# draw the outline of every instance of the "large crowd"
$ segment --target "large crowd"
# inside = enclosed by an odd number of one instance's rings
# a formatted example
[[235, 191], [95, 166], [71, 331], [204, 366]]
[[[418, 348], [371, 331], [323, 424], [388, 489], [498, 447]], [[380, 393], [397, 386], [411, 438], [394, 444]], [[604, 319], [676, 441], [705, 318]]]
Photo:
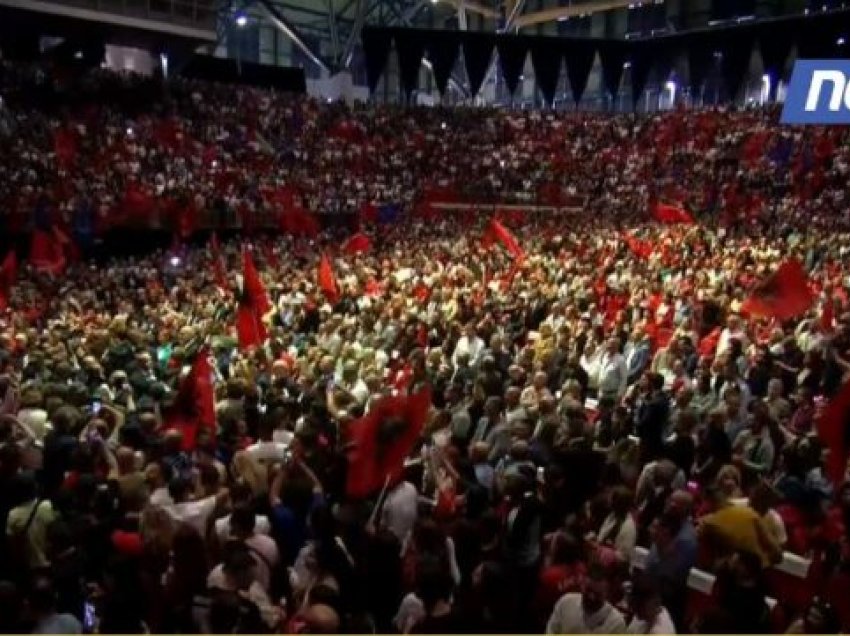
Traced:
[[[128, 187], [159, 208], [168, 200], [191, 201], [200, 219], [275, 218], [283, 201], [265, 193], [291, 187], [299, 204], [319, 217], [358, 213], [364, 204], [396, 203], [403, 211], [389, 222], [362, 222], [372, 244], [357, 254], [339, 248], [347, 232], [337, 227], [309, 236], [252, 233], [230, 240], [90, 265], [85, 259], [48, 274], [21, 258], [0, 319], [0, 577], [0, 632], [338, 633], [765, 633], [828, 633], [850, 628], [850, 482], [824, 470], [828, 451], [817, 434], [821, 412], [850, 376], [849, 235], [846, 208], [850, 156], [845, 131], [781, 128], [773, 111], [679, 111], [647, 116], [330, 105], [254, 90], [176, 80], [167, 83], [95, 72], [70, 88], [51, 76], [4, 66], [0, 183], [4, 222], [13, 227], [47, 208], [56, 223], [91, 211], [96, 233], [127, 222]], [[405, 458], [403, 475], [366, 494], [352, 495], [352, 441], [370, 413], [390, 399], [418, 396], [430, 395], [427, 420]], [[815, 301], [788, 321], [755, 316], [745, 303], [755, 286], [790, 258], [802, 263]], [[215, 398], [215, 425], [190, 436], [173, 417], [183, 380], [208, 352]], [[526, 203], [503, 219], [524, 251], [522, 258], [485, 239], [488, 217], [422, 208], [436, 190], [452, 201]], [[244, 294], [243, 252], [251, 253], [271, 302], [259, 346], [241, 348], [234, 325]], [[694, 224], [655, 223], [650, 212], [656, 201], [676, 201], [697, 217]], [[316, 278], [321, 254], [328, 254], [340, 291], [332, 298]], [[572, 194], [587, 199], [580, 209], [552, 209]]]

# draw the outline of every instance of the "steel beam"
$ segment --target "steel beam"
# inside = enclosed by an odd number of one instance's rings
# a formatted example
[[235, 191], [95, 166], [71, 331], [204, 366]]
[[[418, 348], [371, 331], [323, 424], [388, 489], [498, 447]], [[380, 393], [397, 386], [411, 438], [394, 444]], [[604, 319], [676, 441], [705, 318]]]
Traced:
[[304, 42], [295, 26], [288, 21], [271, 3], [269, 0], [259, 0], [259, 4], [265, 11], [271, 22], [288, 37], [289, 37], [296, 46], [304, 52], [306, 56], [318, 66], [324, 70], [330, 72], [330, 65], [326, 62]]
[[473, 12], [495, 20], [499, 18], [500, 14], [496, 11], [473, 0], [445, 0], [447, 3], [452, 5], [457, 8], [463, 7], [467, 11]]
[[429, 4], [430, 0], [417, 0], [413, 5], [406, 9], [402, 17], [402, 21], [406, 23], [410, 23], [416, 16], [418, 12], [428, 4]]
[[630, 4], [634, 4], [635, 0], [596, 0], [596, 1], [561, 7], [550, 8], [520, 16], [516, 20], [514, 26], [518, 29], [542, 23], [584, 15], [628, 7]]
[[341, 62], [342, 67], [346, 69], [350, 67], [353, 56], [354, 47], [360, 37], [361, 32], [366, 13], [366, 9], [368, 4], [368, 0], [357, 0], [355, 12], [355, 20], [345, 46]]
[[340, 53], [339, 39], [337, 29], [336, 16], [334, 6], [334, 0], [327, 0], [327, 16], [328, 26], [332, 48], [332, 55], [335, 66], [338, 62]]

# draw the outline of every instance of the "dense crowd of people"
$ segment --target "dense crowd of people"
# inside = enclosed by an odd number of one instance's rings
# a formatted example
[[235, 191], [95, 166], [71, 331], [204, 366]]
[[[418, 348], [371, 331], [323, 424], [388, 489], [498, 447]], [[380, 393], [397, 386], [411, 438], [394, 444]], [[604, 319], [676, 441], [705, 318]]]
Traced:
[[423, 202], [436, 200], [557, 205], [580, 199], [590, 213], [641, 219], [652, 200], [672, 200], [731, 225], [759, 223], [769, 226], [782, 219], [828, 226], [845, 222], [841, 214], [850, 164], [843, 129], [780, 128], [774, 109], [678, 111], [649, 116], [437, 108], [403, 109], [393, 106], [329, 104], [260, 90], [177, 79], [168, 81], [96, 70], [78, 79], [8, 64], [1, 66], [3, 91], [0, 128], [3, 217], [8, 232], [22, 231], [31, 225], [34, 209], [50, 208], [56, 217], [88, 236], [117, 226], [158, 224], [190, 231], [195, 226], [277, 226], [284, 208], [297, 205], [324, 219], [361, 214], [365, 205], [391, 204], [421, 210]]
[[[339, 227], [310, 236], [254, 234], [91, 266], [85, 259], [49, 273], [23, 261], [8, 284], [0, 334], [0, 631], [43, 633], [511, 633], [836, 632], [850, 627], [845, 589], [850, 577], [850, 485], [824, 469], [828, 451], [817, 434], [821, 413], [850, 377], [846, 132], [779, 128], [772, 111], [680, 111], [645, 117], [329, 105], [247, 89], [177, 81], [168, 84], [96, 72], [71, 91], [45, 75], [4, 67], [0, 182], [6, 223], [44, 208], [71, 223], [82, 208], [95, 213], [95, 225], [126, 222], [127, 187], [143, 192], [155, 208], [168, 198], [191, 199], [201, 217], [277, 215], [282, 202], [262, 193], [288, 186], [305, 209], [332, 217], [373, 203], [399, 203], [404, 211], [390, 222], [363, 221], [370, 243], [356, 253], [339, 248], [347, 233]], [[351, 450], [369, 415], [388, 402], [428, 394], [428, 417], [406, 457], [402, 476], [353, 496], [350, 481], [360, 478]], [[523, 256], [486, 240], [487, 218], [421, 209], [433, 189], [473, 202], [555, 203], [572, 193], [588, 198], [582, 209], [530, 209], [506, 216]], [[789, 258], [803, 264], [813, 303], [789, 319], [769, 319], [746, 311], [752, 289]], [[189, 432], [174, 415], [199, 357], [208, 355], [215, 397], [213, 426]], [[260, 346], [240, 347], [235, 325], [245, 297], [244, 252], [251, 254], [270, 300]], [[699, 224], [654, 223], [648, 210], [659, 200], [676, 201], [693, 211]], [[321, 254], [330, 254], [338, 295], [316, 279]], [[808, 563], [805, 574], [787, 587], [778, 566], [790, 559]], [[714, 581], [696, 606], [694, 579]]]

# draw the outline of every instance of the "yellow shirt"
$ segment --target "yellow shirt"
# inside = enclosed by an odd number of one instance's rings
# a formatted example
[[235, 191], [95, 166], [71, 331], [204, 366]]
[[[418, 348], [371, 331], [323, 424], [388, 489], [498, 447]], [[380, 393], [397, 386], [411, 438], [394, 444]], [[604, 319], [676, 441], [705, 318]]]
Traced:
[[769, 566], [775, 561], [774, 556], [780, 552], [781, 548], [776, 545], [762, 518], [749, 506], [729, 505], [704, 517], [700, 526], [702, 535], [717, 540], [721, 546], [732, 551], [742, 550], [750, 552], [759, 556], [764, 566]]

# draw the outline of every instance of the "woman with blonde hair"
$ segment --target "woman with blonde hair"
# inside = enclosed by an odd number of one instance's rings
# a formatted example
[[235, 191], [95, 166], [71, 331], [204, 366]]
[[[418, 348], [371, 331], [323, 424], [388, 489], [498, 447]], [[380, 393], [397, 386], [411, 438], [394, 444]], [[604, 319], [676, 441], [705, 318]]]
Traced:
[[235, 453], [231, 463], [231, 472], [236, 483], [243, 483], [250, 487], [255, 497], [261, 497], [268, 493], [268, 485], [269, 483], [267, 470], [262, 464], [254, 459], [246, 451], [242, 450]]
[[741, 474], [738, 468], [730, 463], [720, 468], [714, 481], [714, 487], [723, 494], [723, 496], [730, 500], [743, 498], [743, 493], [741, 487]]

